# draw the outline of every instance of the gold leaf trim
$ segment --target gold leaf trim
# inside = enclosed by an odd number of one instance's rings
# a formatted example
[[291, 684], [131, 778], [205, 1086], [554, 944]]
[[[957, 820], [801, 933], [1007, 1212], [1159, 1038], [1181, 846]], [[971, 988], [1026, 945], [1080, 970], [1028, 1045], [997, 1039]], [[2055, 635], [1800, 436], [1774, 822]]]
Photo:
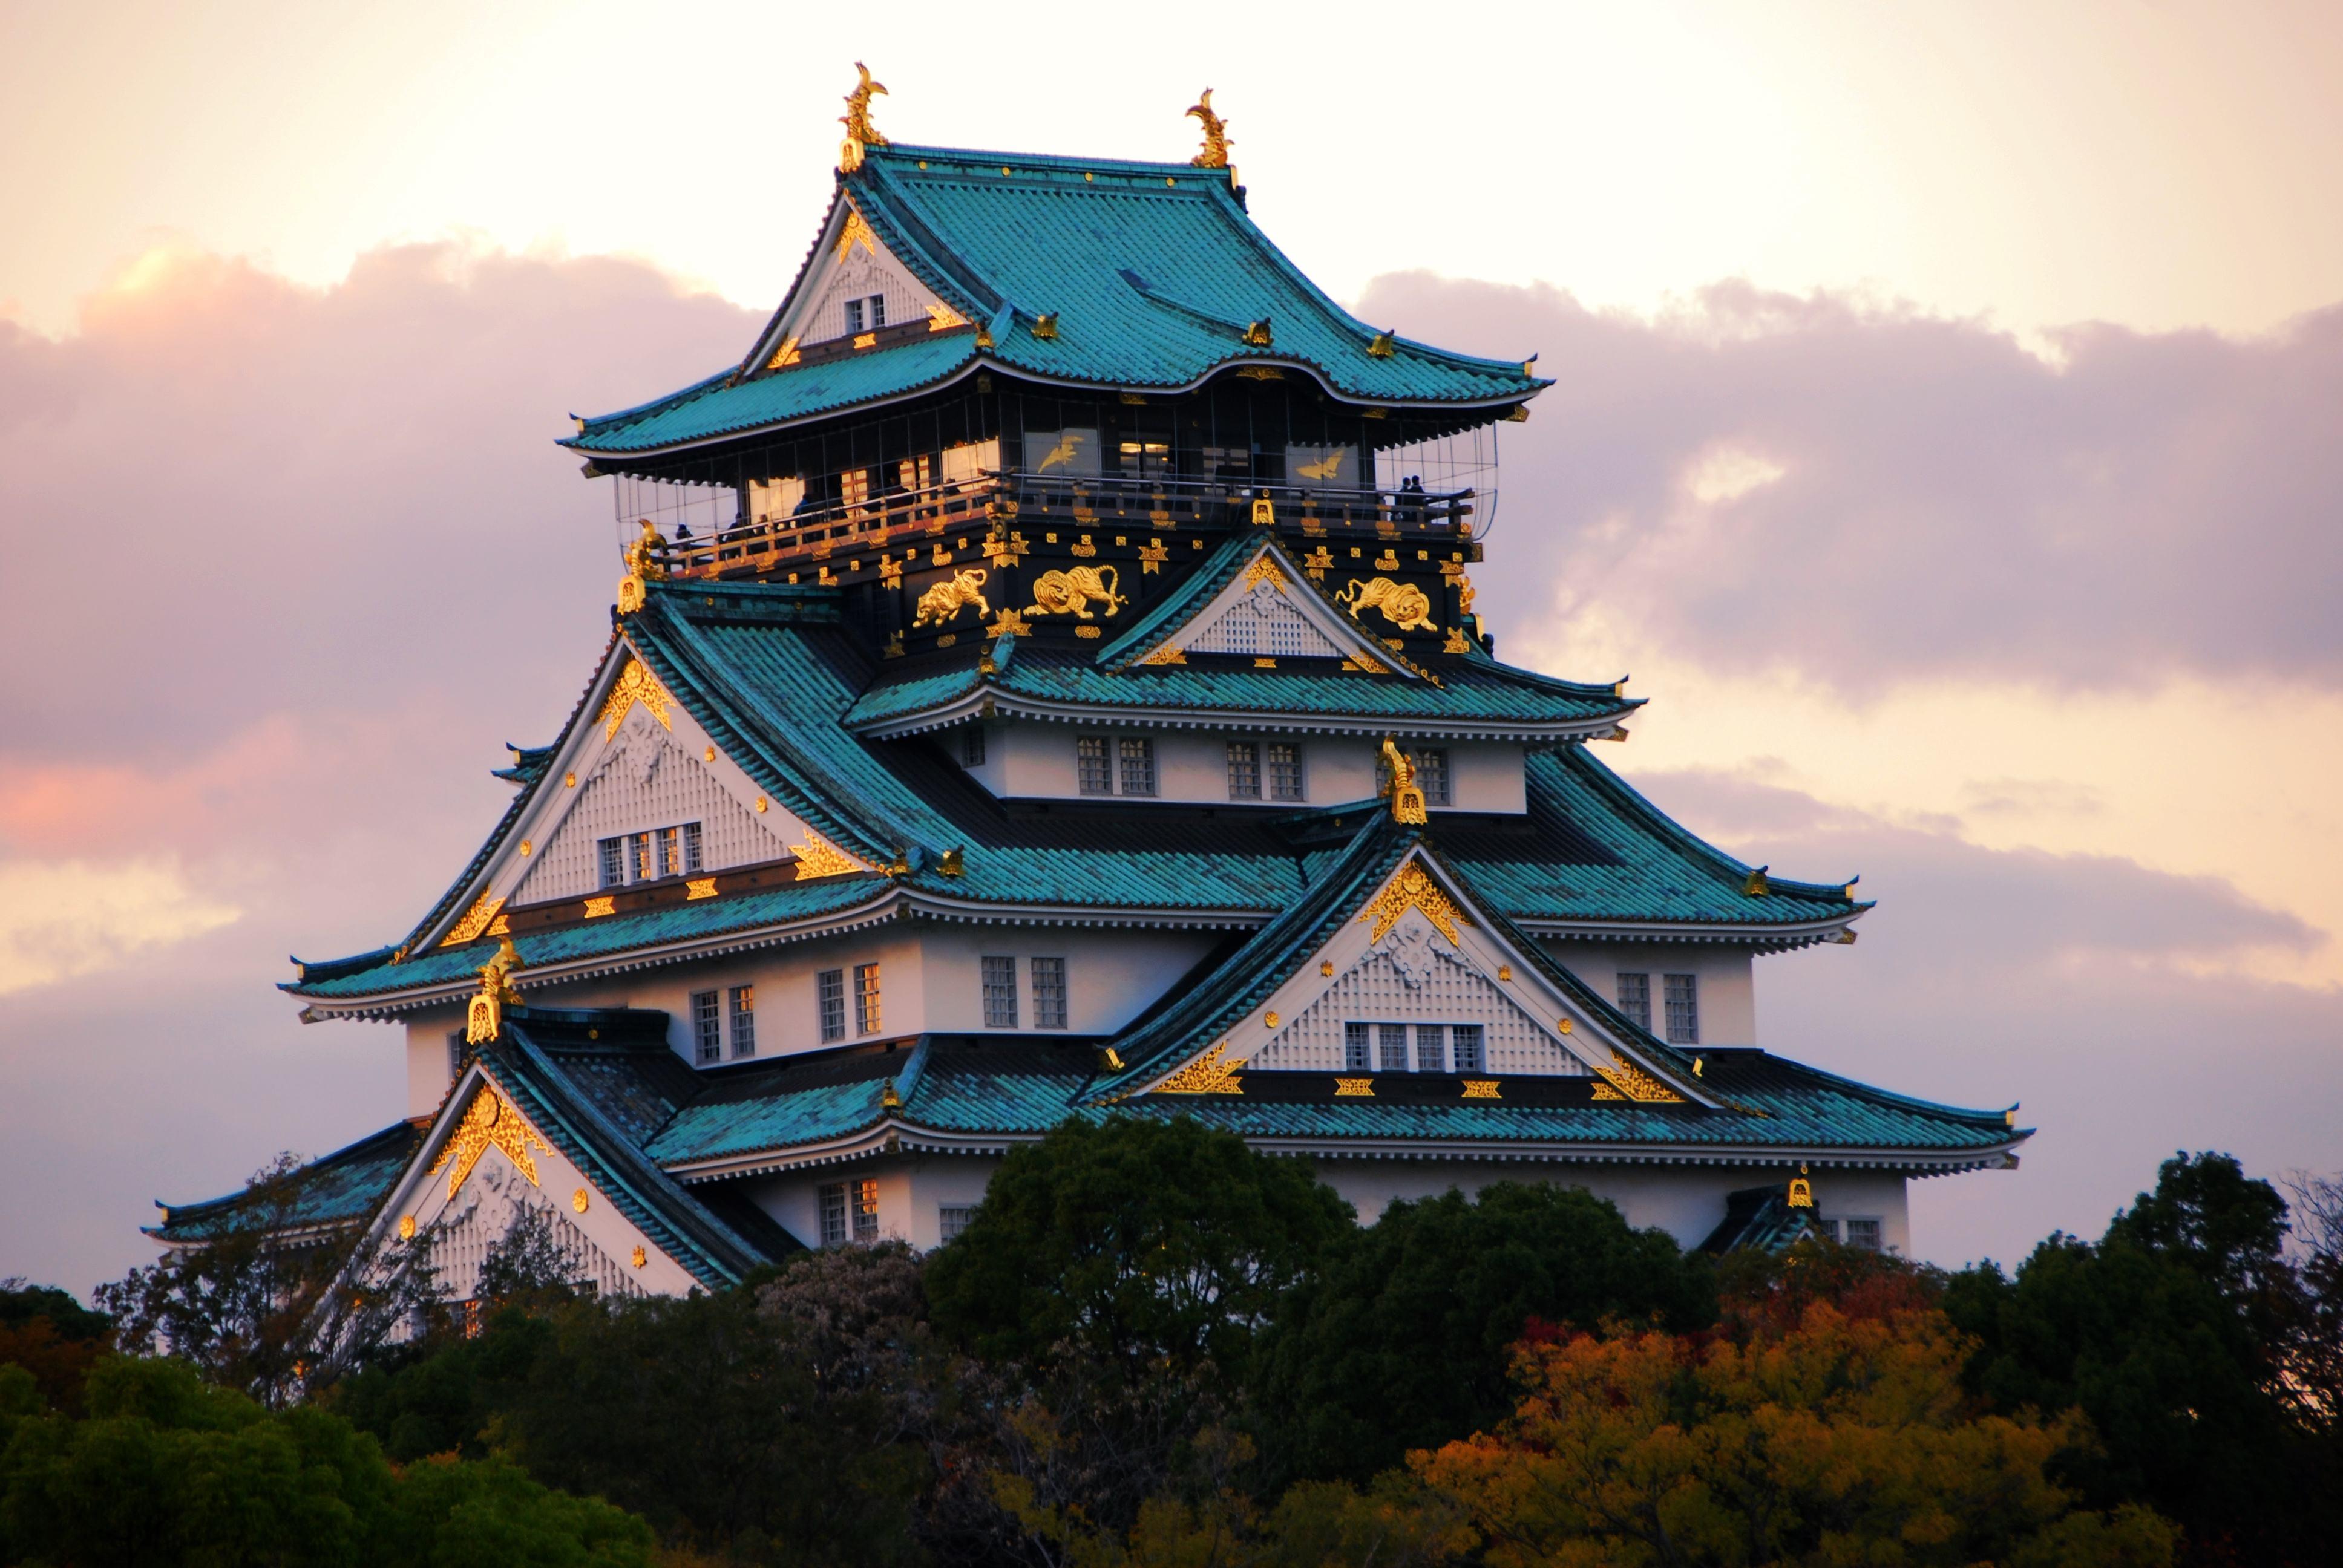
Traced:
[[466, 913], [450, 930], [439, 945], [444, 947], [461, 945], [478, 938], [487, 931], [506, 901], [503, 897], [493, 897], [484, 891]]
[[687, 882], [687, 901], [716, 898], [718, 894], [715, 877], [691, 879]]
[[1335, 1081], [1335, 1097], [1373, 1097], [1373, 1081], [1369, 1077], [1336, 1077]]
[[[1614, 1062], [1608, 1067], [1598, 1066], [1594, 1069], [1623, 1098], [1639, 1103], [1683, 1103], [1684, 1099], [1656, 1078], [1631, 1061], [1614, 1049], [1612, 1053]], [[1598, 1087], [1595, 1096], [1597, 1100], [1607, 1098]]]
[[1258, 583], [1264, 580], [1271, 582], [1281, 595], [1288, 593], [1289, 580], [1272, 553], [1264, 549], [1248, 567], [1243, 576], [1242, 589], [1248, 592]]
[[1418, 861], [1412, 859], [1364, 909], [1357, 923], [1375, 921], [1370, 941], [1381, 940], [1409, 909], [1420, 910], [1453, 944], [1458, 943], [1457, 926], [1474, 924], [1445, 894]]
[[1187, 663], [1184, 651], [1178, 648], [1167, 645], [1154, 650], [1140, 661], [1142, 665], [1161, 666], [1183, 665]]
[[606, 742], [614, 737], [617, 729], [636, 703], [640, 702], [666, 729], [673, 730], [669, 710], [673, 699], [639, 660], [630, 659], [606, 698], [599, 718], [604, 727]]
[[1481, 1080], [1464, 1080], [1463, 1086], [1463, 1098], [1469, 1100], [1501, 1100], [1499, 1081]]
[[1154, 1094], [1197, 1094], [1218, 1093], [1242, 1095], [1237, 1065], [1223, 1061], [1227, 1042], [1222, 1040], [1196, 1057], [1155, 1087]]
[[435, 1176], [451, 1164], [447, 1196], [453, 1201], [488, 1148], [500, 1149], [533, 1186], [540, 1185], [535, 1161], [528, 1151], [531, 1145], [550, 1155], [552, 1148], [522, 1121], [521, 1117], [493, 1090], [484, 1085], [476, 1094], [463, 1118], [427, 1173]]
[[839, 875], [872, 871], [875, 868], [840, 849], [809, 827], [806, 842], [793, 847], [792, 852], [797, 858], [796, 880], [806, 880]]
[[588, 920], [611, 916], [615, 913], [615, 895], [588, 897], [584, 902], [583, 918]]
[[[1379, 609], [1389, 622], [1404, 631], [1432, 628], [1430, 598], [1419, 587], [1378, 575], [1370, 580], [1351, 578], [1347, 588], [1331, 596], [1354, 618], [1361, 618], [1368, 608]], [[1384, 569], [1396, 569], [1397, 562], [1387, 554], [1374, 564]]]

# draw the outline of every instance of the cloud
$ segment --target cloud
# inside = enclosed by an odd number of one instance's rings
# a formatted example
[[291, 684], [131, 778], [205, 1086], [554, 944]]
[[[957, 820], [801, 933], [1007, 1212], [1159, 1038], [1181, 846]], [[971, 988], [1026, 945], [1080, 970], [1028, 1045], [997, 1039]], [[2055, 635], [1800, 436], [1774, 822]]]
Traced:
[[148, 948], [176, 943], [236, 920], [242, 912], [192, 886], [175, 862], [160, 859], [115, 863], [0, 861], [0, 996], [108, 968]]
[[1503, 495], [1493, 547], [1506, 563], [1481, 592], [1499, 635], [1600, 615], [1641, 642], [1725, 669], [1773, 669], [1866, 699], [1914, 680], [1956, 678], [2090, 689], [2151, 688], [2177, 674], [2343, 684], [2343, 551], [2336, 548], [2337, 496], [2343, 494], [2343, 306], [2307, 316], [2263, 338], [2082, 326], [2054, 334], [2047, 359], [1989, 326], [1832, 295], [1793, 297], [1720, 284], [1661, 320], [1591, 313], [1564, 293], [1405, 274], [1377, 278], [1360, 305], [1364, 317], [1428, 340], [1516, 359], [1533, 348], [1556, 385], [1535, 400], [1527, 427], [1505, 427]]

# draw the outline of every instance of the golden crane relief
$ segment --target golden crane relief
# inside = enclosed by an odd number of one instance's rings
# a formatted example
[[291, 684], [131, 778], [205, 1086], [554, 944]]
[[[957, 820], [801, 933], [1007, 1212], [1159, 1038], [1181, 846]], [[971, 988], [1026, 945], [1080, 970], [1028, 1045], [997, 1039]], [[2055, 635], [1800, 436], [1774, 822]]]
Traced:
[[500, 1031], [503, 1008], [521, 1004], [521, 995], [508, 979], [520, 966], [513, 942], [508, 936], [502, 939], [495, 954], [478, 970], [481, 990], [468, 1002], [466, 1043], [478, 1044], [493, 1040]]
[[628, 570], [618, 588], [618, 609], [622, 616], [640, 610], [645, 601], [648, 582], [666, 580], [669, 572], [660, 558], [668, 542], [649, 518], [640, 519], [639, 537], [626, 548], [625, 560]]
[[1404, 631], [1432, 628], [1430, 598], [1421, 588], [1380, 575], [1366, 582], [1353, 578], [1347, 589], [1332, 596], [1356, 618], [1371, 608], [1381, 610], [1386, 619]]
[[[1423, 824], [1427, 821], [1426, 804], [1423, 789], [1415, 781], [1415, 767], [1389, 737], [1382, 744], [1382, 754], [1390, 777], [1388, 791], [1394, 820], [1403, 824]], [[1387, 927], [1378, 927], [1378, 940]]]
[[1295, 471], [1302, 477], [1321, 481], [1328, 481], [1339, 477], [1342, 465], [1349, 454], [1347, 448], [1338, 447], [1331, 449], [1320, 462], [1314, 464], [1298, 465]]
[[1078, 430], [1069, 430], [1061, 433], [1059, 440], [1035, 467], [1035, 473], [1044, 473], [1054, 467], [1071, 463], [1079, 455], [1084, 433]]
[[1078, 620], [1088, 621], [1095, 618], [1087, 606], [1094, 599], [1103, 604], [1105, 616], [1112, 617], [1128, 600], [1119, 593], [1119, 571], [1112, 566], [1099, 568], [1077, 566], [1069, 569], [1047, 571], [1035, 580], [1032, 588], [1035, 602], [1021, 612], [1026, 615], [1072, 614]]
[[840, 173], [852, 173], [861, 166], [865, 146], [888, 145], [888, 138], [870, 123], [870, 111], [871, 96], [888, 95], [888, 89], [872, 78], [866, 65], [859, 61], [855, 63], [860, 80], [856, 88], [844, 98], [849, 113], [840, 118], [847, 132], [840, 149]]
[[990, 575], [987, 568], [972, 568], [959, 570], [951, 578], [928, 588], [919, 599], [914, 623], [914, 629], [932, 624], [940, 626], [955, 618], [961, 609], [973, 604], [980, 618], [990, 613], [990, 605], [980, 589]]
[[450, 1165], [447, 1191], [449, 1201], [456, 1197], [488, 1148], [500, 1149], [533, 1186], [541, 1185], [529, 1145], [549, 1154], [553, 1151], [491, 1087], [484, 1084], [476, 1095], [462, 1120], [426, 1174], [435, 1175]]
[[1226, 123], [1212, 107], [1212, 88], [1207, 87], [1201, 95], [1200, 101], [1186, 111], [1187, 116], [1197, 118], [1202, 126], [1204, 137], [1203, 147], [1192, 160], [1192, 166], [1210, 168], [1224, 168], [1228, 166], [1228, 150], [1233, 140], [1226, 135]]

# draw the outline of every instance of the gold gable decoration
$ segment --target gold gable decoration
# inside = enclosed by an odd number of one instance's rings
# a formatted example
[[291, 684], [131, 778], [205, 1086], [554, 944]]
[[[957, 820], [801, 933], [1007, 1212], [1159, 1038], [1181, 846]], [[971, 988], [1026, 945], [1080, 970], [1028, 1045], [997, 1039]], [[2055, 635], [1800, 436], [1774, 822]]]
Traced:
[[1419, 861], [1412, 858], [1363, 910], [1357, 923], [1374, 921], [1370, 941], [1380, 941], [1410, 909], [1420, 910], [1453, 945], [1459, 943], [1457, 927], [1474, 923], [1445, 894]]
[[485, 891], [456, 923], [438, 945], [444, 947], [459, 946], [471, 941], [488, 930], [506, 902], [503, 897], [493, 897]]
[[866, 251], [875, 256], [878, 252], [875, 234], [859, 210], [850, 203], [847, 220], [841, 228], [835, 248], [836, 259], [841, 262], [847, 259], [854, 245], [860, 244]]
[[1640, 1103], [1684, 1103], [1684, 1098], [1660, 1081], [1614, 1049], [1610, 1066], [1596, 1065], [1594, 1070], [1614, 1092], [1606, 1095], [1599, 1085], [1594, 1094], [1596, 1100], [1621, 1099]]
[[535, 1161], [528, 1151], [531, 1146], [550, 1155], [553, 1151], [490, 1086], [483, 1084], [427, 1174], [435, 1176], [450, 1166], [447, 1196], [453, 1201], [488, 1148], [500, 1149], [533, 1186], [540, 1185]]
[[1224, 1061], [1227, 1041], [1222, 1040], [1191, 1060], [1154, 1087], [1152, 1093], [1191, 1095], [1214, 1093], [1241, 1095], [1242, 1091], [1236, 1064]]
[[598, 717], [603, 725], [606, 742], [611, 739], [634, 705], [639, 702], [666, 729], [673, 730], [669, 710], [673, 699], [664, 688], [638, 658], [630, 658], [606, 698]]
[[1251, 563], [1243, 575], [1242, 589], [1249, 593], [1261, 581], [1269, 581], [1282, 596], [1288, 592], [1289, 580], [1282, 569], [1274, 554], [1265, 548]]
[[791, 847], [797, 859], [796, 880], [803, 880], [875, 870], [874, 867], [858, 859], [821, 836], [809, 826], [805, 843]]

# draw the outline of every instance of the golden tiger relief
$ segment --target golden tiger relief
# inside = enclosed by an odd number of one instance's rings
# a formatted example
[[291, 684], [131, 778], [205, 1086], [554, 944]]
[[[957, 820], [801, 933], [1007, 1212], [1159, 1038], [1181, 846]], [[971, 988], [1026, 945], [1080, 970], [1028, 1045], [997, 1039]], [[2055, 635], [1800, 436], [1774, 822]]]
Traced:
[[980, 590], [989, 575], [986, 568], [961, 569], [949, 580], [938, 583], [922, 593], [918, 602], [913, 628], [949, 622], [966, 606], [975, 605], [980, 617], [990, 613], [989, 603]]
[[1081, 565], [1066, 570], [1048, 570], [1034, 581], [1032, 588], [1035, 602], [1025, 610], [1027, 615], [1071, 614], [1082, 621], [1095, 618], [1087, 606], [1093, 598], [1104, 604], [1104, 613], [1111, 617], [1128, 601], [1119, 591], [1119, 574], [1114, 567], [1091, 568]]
[[1386, 618], [1404, 631], [1432, 627], [1430, 599], [1421, 588], [1383, 577], [1377, 577], [1367, 582], [1352, 579], [1346, 591], [1333, 596], [1355, 618], [1370, 608], [1380, 609]]

